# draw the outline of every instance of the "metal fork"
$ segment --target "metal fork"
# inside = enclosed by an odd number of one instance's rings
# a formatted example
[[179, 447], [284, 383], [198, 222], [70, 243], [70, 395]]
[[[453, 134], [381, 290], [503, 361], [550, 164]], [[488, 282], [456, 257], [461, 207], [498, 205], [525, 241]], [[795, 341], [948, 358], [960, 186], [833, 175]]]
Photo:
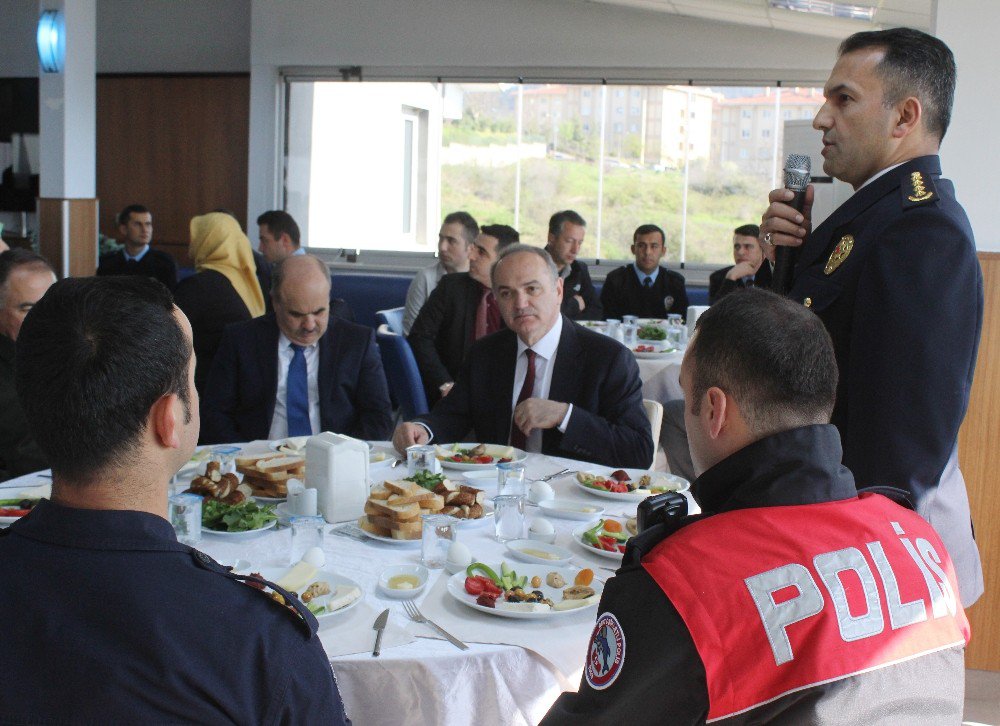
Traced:
[[426, 618], [412, 601], [404, 600], [403, 602], [404, 608], [408, 616], [415, 622], [430, 625], [446, 638], [454, 645], [462, 650], [467, 650], [468, 646], [464, 643], [446, 631], [434, 622]]
[[552, 479], [576, 472], [567, 468], [560, 471], [532, 480], [535, 481], [547, 482]]

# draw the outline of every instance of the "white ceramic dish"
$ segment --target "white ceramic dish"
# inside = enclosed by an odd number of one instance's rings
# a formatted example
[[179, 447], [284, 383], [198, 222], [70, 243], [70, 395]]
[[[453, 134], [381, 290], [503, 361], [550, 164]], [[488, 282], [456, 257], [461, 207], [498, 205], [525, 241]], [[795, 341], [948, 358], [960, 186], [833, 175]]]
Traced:
[[[425, 589], [429, 576], [429, 569], [417, 564], [403, 564], [385, 567], [380, 574], [378, 584], [380, 593], [384, 596], [395, 599], [408, 599], [416, 597]], [[399, 575], [411, 575], [416, 577], [419, 582], [418, 587], [411, 589], [394, 589], [389, 587], [389, 580]]]
[[421, 544], [421, 540], [419, 537], [415, 539], [395, 539], [390, 537], [386, 537], [369, 532], [359, 527], [360, 531], [367, 537], [373, 540], [393, 545], [405, 547], [419, 547]]
[[640, 351], [633, 348], [632, 352], [637, 359], [663, 359], [676, 352], [677, 348], [659, 346], [652, 342], [648, 342], [639, 344], [654, 347], [654, 351]]
[[202, 533], [229, 540], [236, 541], [254, 538], [275, 527], [277, 524], [277, 520], [271, 520], [262, 527], [258, 529], [246, 531], [238, 532], [218, 531], [202, 527]]
[[[592, 612], [598, 605], [604, 584], [595, 579], [590, 586], [595, 590], [595, 595], [587, 605], [568, 610], [548, 610], [541, 612], [525, 612], [492, 608], [477, 604], [476, 597], [467, 593], [464, 588], [466, 576], [464, 571], [453, 575], [448, 579], [447, 588], [450, 595], [465, 606], [495, 616], [514, 619], [544, 619], [557, 618], [587, 612], [592, 613], [584, 617], [593, 617]], [[524, 575], [530, 579], [535, 576], [539, 576], [543, 584], [537, 588], [527, 588], [531, 590], [537, 589], [554, 602], [561, 602], [563, 588], [553, 588], [544, 583], [547, 574], [554, 571], [559, 573], [569, 585], [573, 582], [579, 569], [547, 565], [520, 564], [513, 568], [519, 576]]]
[[[583, 533], [597, 525], [597, 519], [575, 528], [572, 533], [572, 537], [575, 542], [589, 553], [619, 562], [622, 561], [624, 553], [620, 552], [613, 552], [596, 548], [586, 542], [583, 538]], [[613, 518], [622, 523], [623, 527], [625, 523], [621, 518]]]
[[[486, 445], [486, 454], [495, 457], [493, 462], [481, 464], [450, 461], [445, 457], [456, 447], [460, 449], [472, 449], [479, 445], [478, 443], [461, 442], [456, 444], [437, 446], [437, 455], [442, 467], [460, 471], [478, 471], [495, 469], [503, 453], [511, 447], [490, 444]], [[513, 448], [512, 462], [524, 462], [528, 455], [522, 450]]]
[[603, 514], [604, 508], [598, 505], [576, 500], [556, 498], [539, 502], [538, 506], [547, 516], [580, 521], [592, 521]]
[[488, 521], [492, 521], [494, 514], [494, 504], [490, 501], [483, 502], [483, 513], [482, 517], [474, 519], [463, 519], [455, 518], [455, 526], [459, 528], [473, 528], [478, 527]]
[[[354, 608], [364, 597], [364, 591], [357, 582], [326, 569], [320, 569], [310, 583], [320, 580], [327, 582], [331, 587], [331, 594], [318, 597], [314, 602], [326, 605], [338, 586], [352, 586], [358, 588], [361, 594], [351, 603], [344, 607], [332, 612], [325, 612], [315, 616], [319, 622], [339, 616]], [[258, 571], [260, 575], [271, 582], [275, 582], [287, 573], [290, 568], [265, 568]]]
[[[558, 566], [568, 566], [574, 553], [562, 547], [530, 539], [509, 540], [506, 544], [507, 551], [515, 558], [532, 564]], [[539, 556], [532, 552], [542, 552], [550, 554], [551, 558]]]
[[498, 471], [494, 466], [483, 470], [466, 470], [460, 476], [472, 485], [478, 488], [496, 488], [498, 485]]
[[[641, 490], [625, 493], [617, 493], [585, 486], [575, 476], [573, 480], [576, 486], [583, 491], [597, 496], [619, 501], [632, 502], [638, 502], [650, 496], [668, 491], [676, 491], [680, 492], [687, 491], [690, 487], [690, 483], [686, 480], [673, 474], [635, 469], [623, 469], [632, 481], [637, 480], [644, 475], [649, 475], [652, 479], [651, 486], [654, 490]], [[606, 473], [594, 471], [583, 472], [608, 478], [610, 472]], [[670, 487], [660, 491], [654, 488], [660, 485]]]

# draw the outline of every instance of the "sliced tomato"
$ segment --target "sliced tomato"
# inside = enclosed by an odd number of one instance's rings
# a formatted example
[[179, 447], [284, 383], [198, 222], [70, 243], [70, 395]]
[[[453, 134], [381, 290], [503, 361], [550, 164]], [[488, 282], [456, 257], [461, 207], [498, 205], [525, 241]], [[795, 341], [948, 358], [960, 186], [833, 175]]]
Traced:
[[488, 455], [483, 455], [475, 457], [476, 463], [483, 464], [487, 464], [493, 462], [493, 457]]
[[626, 545], [622, 543], [618, 544], [618, 551], [622, 553], [625, 553], [626, 549]]
[[0, 508], [0, 516], [11, 517], [21, 517], [26, 515], [31, 511], [26, 509]]
[[463, 460], [463, 456], [459, 454], [458, 454], [451, 456], [451, 460], [455, 462], [462, 462]]
[[626, 483], [622, 482], [612, 482], [609, 487], [609, 491], [616, 493], [626, 493], [629, 491]]
[[474, 596], [478, 596], [482, 594], [484, 590], [484, 585], [480, 577], [467, 577], [465, 581], [465, 588], [467, 593]]
[[603, 536], [599, 536], [598, 539], [602, 549], [606, 551], [617, 552], [617, 540], [611, 537]]

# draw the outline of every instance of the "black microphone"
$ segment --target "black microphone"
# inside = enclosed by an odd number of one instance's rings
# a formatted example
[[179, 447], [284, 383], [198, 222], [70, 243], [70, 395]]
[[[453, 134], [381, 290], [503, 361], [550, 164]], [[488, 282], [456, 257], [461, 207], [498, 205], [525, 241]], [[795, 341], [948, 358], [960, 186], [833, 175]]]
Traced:
[[[794, 193], [794, 197], [788, 204], [799, 212], [803, 210], [806, 188], [810, 181], [811, 161], [809, 156], [797, 154], [789, 154], [786, 159], [784, 170], [784, 187]], [[788, 293], [792, 285], [794, 269], [799, 253], [799, 248], [780, 245], [775, 249], [775, 264], [772, 277], [772, 290], [783, 295]]]

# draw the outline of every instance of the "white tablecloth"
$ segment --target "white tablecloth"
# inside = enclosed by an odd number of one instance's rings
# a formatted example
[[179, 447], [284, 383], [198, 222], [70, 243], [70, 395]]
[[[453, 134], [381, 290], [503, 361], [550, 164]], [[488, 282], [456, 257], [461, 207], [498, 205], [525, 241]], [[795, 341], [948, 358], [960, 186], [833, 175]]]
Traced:
[[680, 369], [683, 358], [683, 351], [678, 351], [657, 359], [637, 359], [643, 391], [643, 397], [663, 403], [669, 400], [683, 397], [679, 382]]

